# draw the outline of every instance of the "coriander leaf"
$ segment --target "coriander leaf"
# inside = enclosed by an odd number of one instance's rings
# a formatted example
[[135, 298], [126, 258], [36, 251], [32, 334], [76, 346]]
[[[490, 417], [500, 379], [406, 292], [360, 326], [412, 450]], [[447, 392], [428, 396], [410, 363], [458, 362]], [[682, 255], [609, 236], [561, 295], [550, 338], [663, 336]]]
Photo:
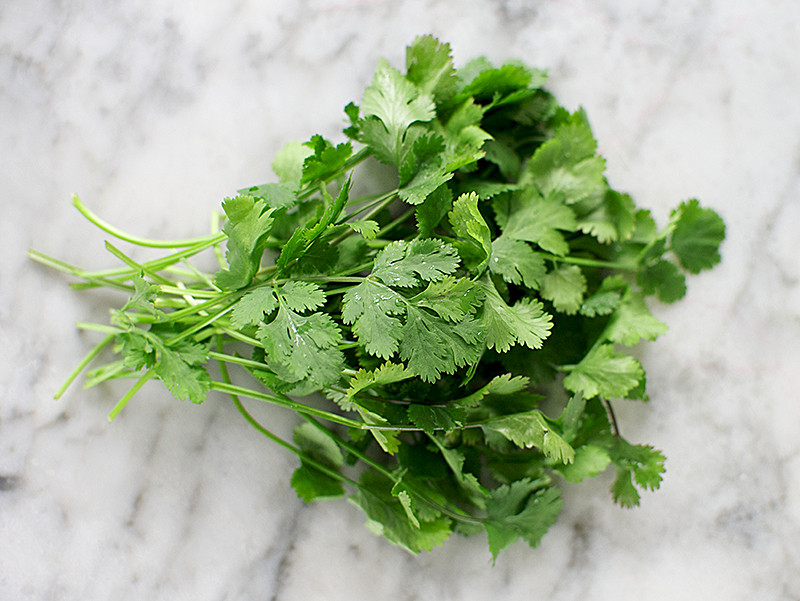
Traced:
[[403, 297], [389, 287], [370, 279], [365, 281], [346, 292], [343, 298], [342, 318], [345, 324], [352, 324], [354, 333], [369, 354], [385, 359], [391, 358], [397, 350], [402, 331], [402, 323], [398, 317], [405, 314], [406, 309]]
[[622, 303], [616, 310], [606, 330], [606, 337], [609, 341], [630, 346], [637, 343], [642, 339], [653, 340], [666, 332], [667, 326], [651, 314], [645, 303], [643, 296], [630, 291], [625, 297]]
[[608, 449], [612, 460], [618, 467], [631, 469], [636, 484], [646, 490], [655, 490], [659, 488], [665, 468], [664, 466], [665, 458], [663, 454], [649, 445], [634, 445], [620, 439], [618, 443]]
[[499, 416], [486, 421], [482, 425], [483, 429], [499, 433], [521, 448], [537, 447], [547, 456], [561, 463], [571, 463], [575, 453], [571, 446], [549, 425], [541, 412], [537, 410], [533, 410], [525, 412]]
[[283, 147], [276, 155], [272, 163], [272, 168], [282, 184], [286, 184], [291, 190], [295, 191], [299, 189], [301, 184], [303, 173], [303, 166], [305, 161], [310, 155], [314, 154], [314, 150], [307, 145], [299, 142], [290, 142]]
[[266, 241], [273, 223], [272, 210], [266, 206], [265, 201], [242, 195], [224, 200], [223, 206], [227, 219], [222, 231], [228, 236], [226, 257], [229, 267], [218, 272], [216, 276], [217, 284], [222, 288], [228, 290], [238, 289], [248, 285], [259, 268]]
[[725, 237], [725, 225], [719, 215], [711, 209], [702, 208], [696, 198], [683, 203], [673, 212], [672, 220], [675, 224], [670, 241], [670, 248], [685, 269], [691, 273], [698, 273], [703, 270], [711, 268], [720, 261], [719, 247]]
[[335, 146], [320, 135], [315, 135], [306, 144], [313, 152], [305, 158], [303, 165], [301, 183], [306, 184], [313, 182], [322, 182], [335, 175], [342, 170], [347, 160], [352, 154], [352, 145], [348, 142], [342, 143]]
[[536, 151], [526, 167], [532, 181], [546, 198], [556, 198], [565, 203], [570, 204], [601, 196], [607, 188], [603, 174], [606, 165], [603, 158], [595, 155], [596, 144], [583, 111], [579, 111], [566, 118], [563, 124], [556, 128], [551, 139], [542, 144]]
[[340, 480], [321, 470], [309, 462], [303, 460], [304, 455], [334, 471], [344, 465], [344, 459], [341, 451], [336, 443], [319, 429], [310, 423], [306, 422], [296, 427], [293, 436], [293, 442], [302, 450], [301, 461], [301, 466], [295, 470], [291, 478], [291, 483], [300, 498], [307, 502], [317, 499], [337, 497], [344, 495], [344, 489]]
[[158, 359], [154, 366], [155, 372], [172, 394], [177, 398], [199, 404], [204, 401], [210, 388], [211, 380], [205, 369], [196, 364], [203, 355], [207, 358], [207, 353], [200, 344], [183, 342], [173, 348], [162, 346], [158, 349]]
[[335, 200], [325, 193], [327, 205], [320, 215], [309, 222], [303, 227], [296, 229], [284, 246], [275, 263], [281, 273], [284, 273], [297, 264], [313, 245], [336, 221], [347, 203], [352, 182], [349, 176], [347, 181], [343, 184]]
[[413, 373], [408, 370], [402, 365], [386, 362], [379, 367], [373, 370], [360, 369], [350, 380], [349, 387], [346, 393], [347, 398], [351, 399], [361, 392], [373, 387], [399, 382], [407, 379], [413, 377]]
[[453, 374], [456, 369], [472, 363], [478, 358], [482, 349], [480, 323], [470, 316], [454, 324], [435, 317], [422, 310], [409, 305], [398, 351], [401, 358], [406, 361], [409, 369], [420, 376], [426, 383], [438, 380], [442, 373]]
[[550, 315], [544, 312], [542, 302], [529, 298], [524, 298], [516, 302], [513, 306], [509, 306], [497, 291], [490, 279], [485, 278], [482, 282], [485, 294], [485, 301], [482, 313], [482, 321], [486, 330], [486, 344], [488, 349], [494, 349], [500, 353], [504, 353], [516, 344], [524, 345], [532, 349], [539, 349], [552, 328], [552, 319]]
[[577, 365], [564, 367], [569, 373], [564, 380], [564, 387], [575, 393], [582, 393], [586, 401], [598, 395], [607, 398], [622, 397], [638, 385], [644, 374], [642, 367], [633, 357], [625, 354], [615, 353], [612, 345], [607, 343], [593, 348]]
[[278, 307], [278, 302], [271, 287], [260, 287], [252, 290], [245, 294], [236, 304], [231, 314], [231, 324], [237, 328], [243, 328], [249, 325], [256, 325], [260, 323], [265, 316], [270, 314]]
[[611, 489], [614, 501], [623, 507], [629, 508], [638, 505], [640, 501], [640, 495], [632, 481], [632, 471], [628, 469], [618, 469], [616, 478]]
[[439, 430], [451, 431], [462, 427], [464, 418], [463, 411], [460, 411], [456, 408], [431, 406], [420, 404], [411, 404], [408, 408], [408, 416], [412, 423], [423, 430], [427, 434], [433, 435], [434, 431]]
[[530, 385], [530, 379], [525, 376], [512, 376], [512, 374], [506, 373], [494, 377], [485, 385], [468, 396], [452, 401], [453, 404], [457, 404], [464, 407], [477, 407], [481, 400], [490, 395], [497, 395], [502, 396], [511, 395], [525, 390]]
[[534, 290], [538, 289], [546, 273], [544, 259], [535, 253], [531, 247], [526, 242], [514, 239], [504, 234], [492, 241], [491, 254], [488, 265], [491, 272], [501, 276], [506, 282], [517, 285], [521, 283], [530, 289]]
[[443, 319], [454, 322], [462, 321], [468, 315], [474, 314], [478, 307], [482, 304], [483, 296], [483, 288], [468, 278], [461, 278], [457, 279], [451, 276], [445, 276], [441, 281], [429, 283], [427, 288], [409, 300], [410, 303], [432, 310]]
[[580, 309], [586, 287], [586, 280], [579, 266], [560, 264], [548, 273], [543, 280], [540, 292], [543, 298], [551, 301], [557, 310], [570, 315], [574, 314]]
[[361, 476], [356, 493], [349, 498], [351, 502], [362, 509], [367, 517], [366, 525], [369, 530], [412, 553], [418, 553], [422, 550], [430, 550], [446, 541], [452, 531], [449, 519], [442, 517], [427, 521], [418, 521], [418, 526], [411, 521], [401, 501], [392, 494], [393, 485], [391, 480], [373, 470], [367, 470]]
[[426, 281], [437, 281], [457, 270], [459, 263], [459, 258], [456, 250], [453, 246], [434, 239], [417, 239], [410, 242], [396, 241], [388, 245], [376, 256], [373, 267], [372, 276], [390, 286], [409, 287], [417, 285], [420, 279]]
[[448, 185], [442, 185], [428, 195], [422, 204], [418, 204], [415, 209], [420, 238], [427, 238], [433, 236], [433, 231], [447, 214], [452, 206], [452, 194]]
[[560, 465], [553, 466], [570, 482], [577, 483], [586, 478], [591, 478], [596, 476], [607, 468], [611, 461], [611, 459], [606, 451], [600, 447], [592, 445], [586, 445], [576, 448], [572, 464]]
[[291, 308], [299, 308], [295, 302], [301, 299], [291, 297], [296, 294], [308, 301], [307, 295], [298, 293], [296, 289], [289, 288], [288, 300], [284, 295], [285, 288], [278, 293], [279, 311], [271, 323], [260, 325], [255, 335], [263, 346], [270, 361], [281, 366], [298, 380], [307, 379], [319, 387], [323, 387], [339, 380], [345, 358], [337, 347], [342, 338], [339, 329], [329, 316], [318, 312], [304, 317]]
[[325, 294], [316, 283], [298, 281], [294, 280], [288, 282], [281, 288], [280, 292], [282, 299], [291, 310], [299, 312], [318, 308], [325, 303]]
[[434, 436], [429, 436], [430, 440], [435, 444], [451, 471], [455, 481], [466, 496], [469, 502], [476, 507], [481, 508], [485, 508], [489, 492], [479, 481], [477, 476], [465, 469], [466, 458], [463, 452], [455, 448], [451, 448], [445, 445], [440, 437]]
[[347, 226], [367, 240], [375, 239], [380, 230], [379, 224], [373, 220], [359, 220], [347, 222]]
[[154, 300], [158, 297], [160, 291], [159, 287], [146, 281], [141, 275], [136, 275], [131, 278], [134, 288], [134, 293], [120, 310], [121, 312], [125, 312], [131, 309], [136, 309], [160, 318], [166, 314], [155, 308]]
[[394, 164], [400, 165], [400, 154], [406, 131], [413, 122], [428, 122], [435, 117], [435, 107], [432, 97], [428, 94], [422, 94], [416, 86], [389, 65], [385, 60], [380, 60], [372, 83], [365, 91], [360, 108], [366, 118], [373, 117], [379, 119], [385, 129], [382, 133], [372, 125], [368, 133], [368, 144], [381, 139], [380, 145], [384, 148]]
[[559, 230], [573, 231], [578, 227], [574, 212], [566, 205], [556, 200], [544, 199], [534, 188], [527, 188], [511, 196], [499, 197], [493, 205], [504, 235], [513, 239], [536, 243], [544, 250], [560, 256], [566, 255], [569, 251], [569, 246]]
[[407, 48], [406, 57], [407, 79], [417, 86], [423, 93], [432, 94], [440, 102], [448, 99], [456, 93], [458, 84], [452, 60], [450, 46], [446, 43], [442, 43], [431, 35], [417, 37], [412, 45]]
[[626, 240], [632, 235], [635, 225], [635, 204], [630, 196], [608, 189], [599, 203], [587, 214], [578, 218], [578, 228], [583, 232], [593, 236], [602, 243]]
[[415, 205], [419, 205], [425, 202], [428, 197], [445, 184], [453, 177], [453, 173], [444, 168], [443, 166], [434, 163], [426, 165], [417, 172], [411, 179], [398, 189], [398, 197], [408, 204]]
[[483, 522], [488, 535], [489, 547], [494, 560], [498, 553], [519, 538], [525, 540], [530, 546], [535, 547], [550, 527], [555, 523], [563, 504], [557, 488], [543, 487], [542, 481], [525, 478], [499, 487], [491, 492], [490, 500], [487, 504], [487, 516]]
[[620, 304], [622, 295], [619, 290], [599, 290], [594, 294], [582, 303], [580, 310], [581, 315], [592, 318], [598, 316], [603, 316], [612, 314]]
[[240, 190], [240, 194], [245, 194], [264, 201], [269, 208], [278, 209], [285, 209], [296, 205], [298, 201], [295, 191], [285, 184], [268, 183]]
[[659, 300], [666, 303], [672, 303], [684, 297], [687, 289], [684, 275], [679, 271], [678, 267], [669, 261], [662, 259], [651, 265], [644, 268], [637, 275], [637, 283], [645, 294], [656, 294]]
[[475, 271], [479, 271], [488, 261], [492, 250], [492, 238], [490, 229], [478, 208], [478, 195], [473, 192], [468, 194], [463, 194], [457, 198], [448, 216], [451, 225], [455, 233], [461, 240], [457, 245], [466, 266]]

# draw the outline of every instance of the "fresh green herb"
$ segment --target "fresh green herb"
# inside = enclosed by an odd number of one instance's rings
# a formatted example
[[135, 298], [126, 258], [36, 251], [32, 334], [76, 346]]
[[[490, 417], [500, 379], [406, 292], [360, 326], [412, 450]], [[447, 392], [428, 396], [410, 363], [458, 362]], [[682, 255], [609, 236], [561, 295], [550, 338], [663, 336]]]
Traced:
[[[447, 44], [421, 36], [408, 49], [405, 75], [382, 61], [359, 104], [347, 105], [346, 141], [335, 143], [315, 134], [306, 144], [290, 144], [274, 159], [275, 182], [245, 188], [223, 202], [224, 226], [207, 236], [188, 240], [152, 241], [125, 234], [99, 219], [75, 196], [74, 204], [90, 221], [114, 237], [137, 245], [168, 249], [162, 258], [139, 264], [109, 243], [106, 248], [123, 263], [117, 269], [89, 272], [31, 250], [30, 257], [81, 279], [76, 288], [110, 287], [128, 294], [129, 300], [111, 314], [110, 324], [78, 324], [106, 335], [70, 375], [64, 388], [111, 344], [114, 356], [88, 373], [87, 386], [122, 377], [136, 380], [109, 415], [114, 418], [149, 379], [158, 378], [177, 398], [201, 404], [211, 391], [226, 393], [253, 428], [298, 456], [300, 463], [290, 482], [304, 501], [346, 496], [367, 514], [367, 527], [413, 553], [433, 548], [452, 534], [485, 532], [492, 557], [520, 538], [535, 547], [561, 510], [561, 487], [615, 469], [612, 495], [623, 507], [638, 504], [641, 491], [659, 488], [665, 456], [651, 447], [624, 439], [611, 404], [618, 399], [646, 400], [645, 372], [628, 347], [663, 334], [667, 327], [648, 310], [648, 295], [672, 303], [686, 294], [684, 271], [696, 273], [717, 264], [725, 230], [721, 217], [692, 199], [678, 206], [663, 229], [628, 196], [610, 188], [585, 112], [568, 112], [544, 89], [545, 73], [513, 63], [496, 68], [481, 58], [456, 71]], [[278, 438], [248, 414], [241, 397], [296, 411], [300, 420], [292, 442]], [[393, 167], [395, 176], [383, 192], [362, 197], [352, 195], [363, 162], [376, 160]], [[214, 251], [221, 267], [216, 273], [203, 273], [191, 260], [204, 251]], [[229, 368], [252, 375], [251, 387], [232, 384]]]

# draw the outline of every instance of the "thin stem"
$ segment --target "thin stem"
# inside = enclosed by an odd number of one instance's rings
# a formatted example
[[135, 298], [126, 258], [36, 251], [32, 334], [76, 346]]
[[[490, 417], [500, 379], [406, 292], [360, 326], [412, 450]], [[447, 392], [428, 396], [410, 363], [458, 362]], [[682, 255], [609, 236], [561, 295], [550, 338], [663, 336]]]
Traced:
[[108, 415], [109, 422], [113, 422], [113, 421], [136, 393], [143, 387], [145, 383], [155, 375], [154, 369], [150, 369], [143, 375], [119, 401]]
[[289, 409], [293, 410], [302, 415], [312, 415], [331, 422], [357, 429], [371, 429], [373, 427], [357, 421], [323, 410], [308, 406], [285, 397], [275, 395], [252, 390], [236, 385], [223, 382], [212, 381], [211, 388], [220, 392], [237, 395], [262, 401]]
[[77, 194], [73, 196], [73, 205], [92, 223], [107, 233], [121, 240], [144, 247], [157, 248], [176, 248], [192, 246], [202, 243], [212, 242], [213, 240], [221, 241], [225, 238], [224, 234], [211, 235], [207, 236], [188, 239], [172, 240], [157, 240], [139, 237], [122, 231], [102, 219], [91, 211], [80, 199]]
[[85, 355], [81, 361], [69, 375], [65, 381], [55, 394], [53, 398], [59, 399], [78, 376], [88, 365], [102, 350], [107, 344], [113, 340], [114, 336], [115, 335], [109, 334]]
[[618, 424], [615, 413], [611, 404], [609, 400], [599, 397], [606, 411], [610, 424], [613, 435], [618, 438], [620, 437], [620, 432]]
[[581, 257], [565, 256], [560, 256], [549, 253], [539, 251], [535, 253], [543, 258], [552, 261], [583, 266], [623, 270], [629, 271], [636, 270], [638, 266], [628, 263], [624, 263], [585, 258]]

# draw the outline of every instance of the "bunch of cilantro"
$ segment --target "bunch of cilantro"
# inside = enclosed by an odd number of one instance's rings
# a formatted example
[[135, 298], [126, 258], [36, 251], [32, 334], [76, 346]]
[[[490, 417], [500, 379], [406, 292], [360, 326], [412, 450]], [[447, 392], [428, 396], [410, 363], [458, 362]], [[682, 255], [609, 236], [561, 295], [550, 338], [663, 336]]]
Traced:
[[[693, 199], [678, 206], [663, 229], [627, 195], [610, 188], [585, 113], [566, 111], [544, 88], [546, 73], [516, 63], [494, 67], [482, 58], [455, 70], [448, 46], [429, 36], [417, 38], [408, 49], [405, 74], [381, 61], [359, 104], [348, 104], [343, 141], [335, 143], [315, 134], [307, 143], [286, 145], [273, 162], [276, 181], [244, 189], [223, 202], [222, 226], [203, 238], [157, 242], [129, 235], [100, 220], [76, 197], [73, 202], [92, 223], [125, 242], [169, 250], [163, 257], [140, 263], [107, 242], [122, 266], [92, 273], [31, 250], [31, 257], [81, 278], [76, 288], [109, 287], [125, 292], [130, 300], [111, 314], [110, 324], [78, 324], [106, 335], [73, 372], [58, 395], [99, 355], [108, 361], [87, 373], [87, 386], [121, 377], [136, 380], [111, 413], [112, 420], [148, 379], [157, 378], [178, 398], [201, 404], [212, 390], [226, 393], [255, 429], [299, 456], [291, 484], [305, 501], [344, 496], [364, 511], [370, 529], [413, 553], [433, 548], [455, 533], [486, 533], [492, 557], [519, 538], [536, 546], [562, 510], [560, 487], [613, 469], [612, 497], [623, 506], [637, 505], [641, 490], [657, 489], [664, 473], [664, 456], [649, 445], [631, 443], [620, 434], [611, 399], [647, 400], [644, 370], [630, 349], [640, 341], [657, 339], [667, 328], [647, 307], [646, 296], [672, 303], [686, 294], [685, 272], [696, 273], [716, 265], [725, 230], [722, 218]], [[295, 411], [300, 421], [291, 441], [280, 439], [252, 417], [240, 399], [253, 399]], [[362, 162], [377, 161], [390, 167], [392, 180], [378, 193], [356, 195]], [[192, 259], [206, 249], [216, 252], [220, 270], [206, 273]], [[233, 383], [232, 369], [241, 371], [247, 385]]]

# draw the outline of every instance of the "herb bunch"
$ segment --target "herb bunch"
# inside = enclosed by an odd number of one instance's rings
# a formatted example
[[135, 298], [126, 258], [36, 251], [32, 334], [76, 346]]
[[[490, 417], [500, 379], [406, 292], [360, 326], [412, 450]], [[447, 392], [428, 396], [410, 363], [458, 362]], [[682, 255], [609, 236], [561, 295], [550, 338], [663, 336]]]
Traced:
[[[659, 488], [665, 457], [651, 446], [626, 441], [614, 415], [612, 399], [647, 400], [644, 370], [630, 350], [640, 340], [655, 340], [668, 327], [648, 310], [646, 296], [672, 303], [686, 294], [685, 272], [696, 273], [716, 265], [725, 230], [721, 217], [692, 199], [677, 206], [663, 229], [627, 195], [611, 188], [585, 113], [563, 109], [545, 88], [546, 73], [513, 62], [496, 68], [482, 58], [455, 69], [448, 45], [426, 35], [408, 47], [405, 74], [381, 61], [359, 104], [348, 104], [343, 140], [336, 144], [316, 134], [306, 143], [288, 144], [273, 160], [274, 182], [246, 188], [223, 201], [221, 227], [202, 238], [158, 242], [129, 235], [100, 220], [76, 196], [73, 203], [91, 222], [122, 241], [166, 250], [163, 257], [138, 263], [110, 242], [105, 246], [122, 264], [117, 269], [89, 272], [32, 250], [30, 257], [82, 279], [74, 288], [110, 287], [130, 297], [122, 307], [111, 311], [110, 324], [80, 323], [78, 327], [106, 334], [74, 370], [57, 396], [97, 357], [108, 361], [87, 371], [86, 386], [126, 377], [135, 382], [109, 414], [112, 420], [149, 379], [158, 379], [178, 398], [201, 404], [212, 390], [226, 394], [255, 429], [299, 456], [291, 484], [305, 501], [344, 496], [364, 511], [370, 529], [413, 553], [433, 548], [453, 533], [486, 533], [492, 557], [520, 537], [534, 547], [557, 518], [562, 505], [560, 486], [614, 470], [611, 495], [622, 506], [638, 505], [641, 491]], [[295, 411], [301, 420], [291, 441], [280, 439], [251, 416], [242, 397]], [[355, 194], [363, 162], [376, 160], [390, 167], [393, 179], [385, 190], [367, 196]], [[216, 253], [220, 269], [207, 274], [192, 260], [205, 251]], [[249, 375], [249, 386], [232, 383], [233, 368]]]

